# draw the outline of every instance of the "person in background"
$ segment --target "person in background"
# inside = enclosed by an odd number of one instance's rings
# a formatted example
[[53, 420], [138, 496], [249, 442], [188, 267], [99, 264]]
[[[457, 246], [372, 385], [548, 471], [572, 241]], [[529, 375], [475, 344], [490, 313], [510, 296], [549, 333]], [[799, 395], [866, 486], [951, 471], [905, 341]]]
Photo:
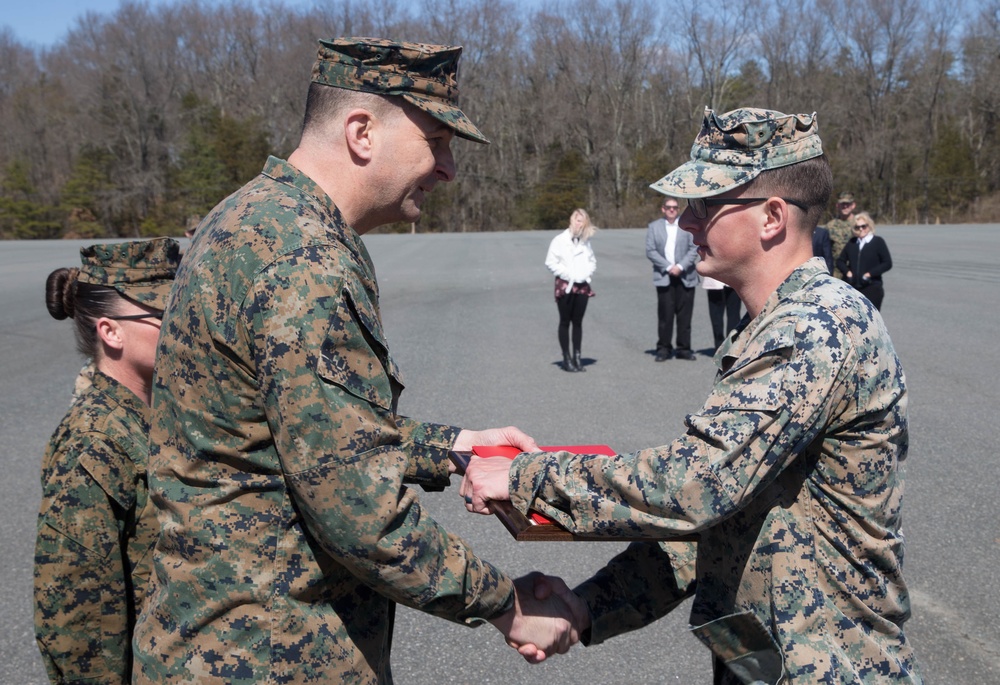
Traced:
[[[851, 238], [854, 224], [854, 212], [856, 204], [853, 194], [849, 192], [842, 192], [838, 197], [835, 209], [835, 216], [826, 225], [831, 241], [831, 250], [835, 260], [838, 256]], [[832, 273], [835, 277], [843, 279], [844, 275], [835, 264]]]
[[837, 260], [838, 267], [844, 275], [844, 279], [870, 300], [876, 309], [880, 310], [884, 295], [882, 275], [892, 268], [892, 260], [885, 240], [875, 234], [875, 223], [868, 212], [861, 212], [854, 216], [853, 236], [841, 252]]
[[530, 588], [476, 555], [467, 542], [446, 530], [423, 509], [416, 488], [439, 490], [450, 485], [450, 451], [500, 443], [529, 450], [535, 441], [514, 427], [477, 431], [411, 419], [396, 412], [403, 383], [384, 331], [375, 269], [361, 236], [383, 224], [418, 221], [428, 194], [457, 174], [451, 146], [456, 135], [481, 144], [489, 142], [457, 105], [459, 47], [366, 38], [321, 40], [309, 85], [300, 142], [286, 161], [270, 156], [260, 174], [214, 208], [202, 222], [180, 268], [164, 318], [153, 387], [149, 480], [162, 531], [154, 553], [155, 584], [135, 632], [135, 683], [391, 683], [392, 628], [397, 603], [470, 627], [489, 622], [513, 644], [529, 642], [548, 653], [565, 651], [579, 639], [563, 602], [536, 601]]
[[714, 350], [718, 350], [730, 333], [738, 327], [741, 317], [741, 302], [735, 290], [722, 282], [710, 277], [702, 277], [702, 287], [706, 290], [708, 301], [708, 310], [713, 331]]
[[[582, 372], [586, 370], [581, 359], [582, 339], [582, 322], [589, 299], [595, 295], [590, 283], [596, 268], [596, 260], [590, 241], [596, 230], [587, 212], [579, 207], [570, 216], [569, 227], [554, 237], [550, 243], [544, 265], [555, 275], [554, 294], [559, 316], [557, 335], [563, 357], [563, 370], [570, 372]], [[572, 338], [572, 350], [569, 344]]]
[[34, 618], [36, 638], [48, 677], [54, 683], [128, 683], [131, 679], [133, 630], [147, 590], [152, 551], [158, 531], [154, 509], [147, 505], [148, 407], [160, 318], [180, 259], [179, 245], [172, 239], [94, 245], [81, 249], [81, 267], [53, 270], [46, 282], [46, 306], [53, 319], [73, 319], [78, 350], [91, 360], [78, 377], [72, 405], [50, 440], [41, 465], [42, 501], [39, 512], [34, 567]]
[[[679, 215], [679, 204], [677, 198], [667, 197], [660, 207], [663, 217], [648, 224], [645, 244], [647, 257], [652, 264], [653, 280], [657, 295], [658, 337], [656, 347], [655, 361], [661, 362], [674, 358], [694, 361], [696, 358], [691, 348], [691, 326], [694, 304], [695, 288], [700, 280], [695, 268], [698, 257], [697, 248], [687, 232], [680, 230], [677, 222]], [[676, 325], [676, 349], [672, 343], [675, 321]]]
[[814, 230], [812, 238], [813, 252], [814, 256], [823, 258], [829, 272], [833, 275], [835, 267], [831, 241], [829, 231], [825, 227], [817, 226]]
[[[521, 513], [534, 509], [577, 534], [639, 539], [571, 593], [561, 581], [536, 582], [536, 593], [582, 598], [588, 608], [577, 628], [589, 646], [649, 624], [693, 595], [689, 624], [694, 635], [712, 651], [716, 685], [744, 683], [796, 684], [921, 683], [921, 673], [903, 627], [910, 616], [909, 594], [903, 575], [904, 542], [901, 530], [904, 469], [908, 449], [907, 390], [903, 369], [882, 318], [869, 301], [828, 273], [823, 261], [812, 256], [812, 233], [832, 191], [832, 174], [819, 137], [816, 116], [747, 108], [719, 115], [708, 109], [688, 161], [652, 186], [660, 192], [689, 201], [679, 223], [699, 247], [698, 271], [733, 286], [748, 311], [747, 323], [714, 356], [719, 368], [703, 408], [689, 415], [674, 439], [661, 446], [612, 456], [560, 452], [520, 454], [514, 460], [471, 458], [461, 489], [469, 510], [487, 514], [493, 500], [510, 500]], [[687, 582], [687, 554], [672, 554], [661, 542], [695, 538], [695, 580]]]

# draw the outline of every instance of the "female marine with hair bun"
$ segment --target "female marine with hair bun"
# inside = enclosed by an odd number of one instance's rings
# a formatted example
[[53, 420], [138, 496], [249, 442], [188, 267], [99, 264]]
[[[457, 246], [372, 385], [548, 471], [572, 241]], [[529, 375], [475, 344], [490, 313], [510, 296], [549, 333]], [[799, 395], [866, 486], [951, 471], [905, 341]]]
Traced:
[[163, 308], [180, 258], [179, 245], [171, 238], [85, 247], [81, 249], [81, 267], [53, 270], [46, 282], [46, 307], [55, 320], [73, 319], [78, 350], [92, 361], [69, 410], [50, 440], [42, 463], [42, 495], [35, 552], [34, 589], [36, 638], [49, 679], [59, 683], [85, 681], [127, 683], [131, 680], [131, 637], [150, 574], [151, 555], [158, 533], [155, 511], [147, 502], [148, 415], [154, 360]]

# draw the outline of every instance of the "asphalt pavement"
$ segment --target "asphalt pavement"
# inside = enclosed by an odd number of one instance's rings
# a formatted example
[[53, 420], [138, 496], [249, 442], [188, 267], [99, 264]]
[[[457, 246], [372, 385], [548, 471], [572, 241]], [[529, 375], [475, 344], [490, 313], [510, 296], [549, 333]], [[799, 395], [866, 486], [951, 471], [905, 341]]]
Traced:
[[[706, 295], [699, 289], [693, 318], [697, 361], [653, 362], [656, 333], [655, 297], [641, 229], [600, 230], [593, 242], [598, 264], [584, 327], [585, 374], [561, 371], [551, 279], [542, 262], [554, 232], [371, 236], [366, 238], [380, 281], [383, 320], [393, 354], [405, 377], [400, 412], [418, 418], [474, 428], [516, 424], [544, 444], [607, 443], [621, 452], [665, 444], [682, 432], [684, 416], [700, 407], [714, 375]], [[914, 613], [905, 628], [930, 683], [1000, 683], [1000, 517], [996, 514], [1000, 463], [996, 456], [1000, 399], [997, 299], [1000, 288], [1000, 225], [878, 227], [893, 255], [882, 312], [906, 372], [910, 393], [910, 444], [904, 505], [905, 569]], [[40, 461], [46, 442], [68, 406], [73, 380], [83, 361], [75, 350], [71, 323], [53, 321], [44, 308], [44, 281], [51, 269], [79, 264], [79, 241], [0, 242], [0, 450], [8, 475], [0, 483], [0, 683], [46, 683], [33, 637], [31, 586]], [[643, 630], [533, 666], [525, 665], [489, 625], [473, 630], [403, 608], [397, 613], [392, 660], [396, 683], [407, 685], [519, 683], [711, 683], [709, 652], [686, 631], [688, 603]], [[467, 514], [454, 487], [445, 492], [421, 495], [426, 508], [447, 527], [472, 542], [477, 552], [516, 575], [536, 569], [563, 576], [571, 585], [586, 578], [623, 547], [619, 542], [516, 543], [495, 519]]]

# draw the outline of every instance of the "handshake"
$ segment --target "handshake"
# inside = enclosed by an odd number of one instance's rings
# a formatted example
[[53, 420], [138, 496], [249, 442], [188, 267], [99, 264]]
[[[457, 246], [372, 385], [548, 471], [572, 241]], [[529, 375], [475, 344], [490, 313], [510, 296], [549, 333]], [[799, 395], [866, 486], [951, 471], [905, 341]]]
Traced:
[[[586, 603], [568, 588], [561, 578], [534, 572], [515, 580], [514, 606], [502, 614], [489, 620], [505, 637], [508, 645], [516, 649], [528, 663], [540, 663], [553, 654], [565, 654], [590, 627], [590, 614]], [[486, 459], [474, 458], [467, 467], [459, 493], [465, 500], [467, 511], [483, 514], [491, 513], [491, 501], [509, 499], [508, 485], [510, 461], [503, 459]], [[535, 451], [539, 449], [534, 440], [514, 427], [481, 431], [461, 431], [453, 449], [468, 450], [474, 445], [513, 445], [524, 451]]]
[[590, 617], [587, 605], [581, 598], [572, 592], [561, 578], [534, 572], [515, 580], [514, 606], [502, 614], [489, 620], [505, 637], [508, 645], [515, 649], [529, 663], [540, 663], [553, 654], [564, 654], [575, 644], [580, 641], [581, 636], [590, 626]]

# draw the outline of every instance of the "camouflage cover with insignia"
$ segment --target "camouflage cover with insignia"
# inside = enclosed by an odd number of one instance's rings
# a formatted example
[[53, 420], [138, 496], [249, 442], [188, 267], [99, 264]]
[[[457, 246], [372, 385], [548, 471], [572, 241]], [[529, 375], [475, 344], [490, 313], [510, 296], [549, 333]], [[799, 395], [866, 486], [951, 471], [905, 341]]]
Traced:
[[691, 148], [690, 160], [651, 185], [652, 189], [674, 198], [703, 198], [718, 195], [749, 182], [766, 170], [790, 165], [823, 155], [816, 114], [786, 114], [758, 108], [743, 108], [720, 114], [706, 107], [701, 129]]
[[[902, 572], [903, 540], [900, 530], [904, 464], [908, 443], [904, 373], [880, 315], [866, 299], [827, 274], [824, 261], [816, 257], [795, 270], [770, 297], [761, 313], [721, 347], [715, 358], [720, 367], [712, 392], [701, 411], [686, 418], [687, 432], [667, 446], [614, 457], [573, 455], [566, 453], [520, 455], [511, 470], [511, 499], [522, 512], [532, 507], [579, 533], [659, 537], [698, 532], [696, 583], [691, 618], [692, 630], [726, 666], [721, 682], [842, 683], [922, 682], [902, 627], [911, 611]], [[615, 568], [600, 573], [587, 593], [598, 598], [591, 641], [598, 642], [670, 607], [684, 590], [683, 581], [659, 587], [670, 561], [661, 555], [627, 572], [651, 571], [644, 582], [632, 582], [626, 590], [609, 582], [624, 571]], [[632, 617], [620, 624], [602, 619], [601, 611]]]
[[459, 137], [487, 145], [488, 140], [459, 107], [458, 68], [463, 47], [394, 41], [385, 39], [348, 37], [321, 41], [312, 72], [312, 82], [334, 87], [401, 97], [453, 129]]
[[512, 592], [512, 580], [474, 555], [465, 542], [447, 532], [422, 510], [412, 484], [441, 488], [449, 484], [447, 455], [459, 429], [400, 418], [394, 411], [402, 386], [381, 325], [376, 278], [367, 250], [330, 199], [314, 182], [283, 160], [269, 158], [262, 174], [210, 212], [181, 264], [164, 320], [153, 390], [150, 486], [163, 531], [153, 559], [157, 584], [136, 630], [136, 682], [300, 683], [313, 682], [391, 683], [390, 650], [394, 607], [397, 602], [457, 622], [473, 625], [503, 609]]
[[145, 473], [148, 429], [146, 405], [124, 385], [94, 369], [88, 386], [78, 397], [49, 442], [42, 468], [43, 497], [38, 520], [34, 573], [35, 632], [48, 677], [54, 683], [130, 683], [132, 631], [145, 594], [150, 573], [151, 553], [158, 530], [155, 513], [148, 503]]

